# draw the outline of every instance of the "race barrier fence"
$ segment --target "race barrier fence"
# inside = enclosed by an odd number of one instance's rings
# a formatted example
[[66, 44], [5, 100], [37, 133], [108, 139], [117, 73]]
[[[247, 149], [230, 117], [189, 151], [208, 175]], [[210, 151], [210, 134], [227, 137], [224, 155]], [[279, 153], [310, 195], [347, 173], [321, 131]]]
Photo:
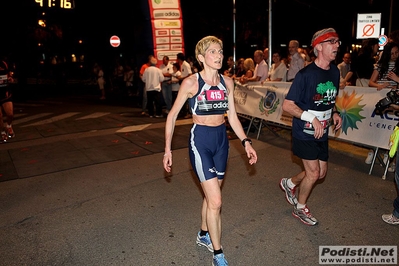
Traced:
[[[377, 91], [376, 88], [368, 87], [346, 86], [343, 90], [339, 90], [338, 96], [336, 99], [336, 106], [343, 120], [342, 128], [336, 132], [330, 126], [329, 137], [331, 138], [358, 144], [374, 149], [375, 152], [369, 174], [371, 174], [376, 158], [382, 163], [381, 159], [378, 155], [379, 148], [389, 150], [389, 138], [399, 120], [399, 111], [395, 111], [387, 109], [381, 115], [377, 115], [374, 110], [377, 102], [386, 97], [388, 90]], [[292, 116], [282, 110], [282, 104], [292, 82], [266, 82], [263, 84], [256, 82], [249, 83], [244, 85], [236, 82], [234, 94], [237, 113], [249, 117], [250, 119], [257, 118], [267, 122], [271, 122], [286, 127], [291, 127], [292, 120]], [[384, 180], [388, 168], [388, 164], [386, 164], [383, 178]]]

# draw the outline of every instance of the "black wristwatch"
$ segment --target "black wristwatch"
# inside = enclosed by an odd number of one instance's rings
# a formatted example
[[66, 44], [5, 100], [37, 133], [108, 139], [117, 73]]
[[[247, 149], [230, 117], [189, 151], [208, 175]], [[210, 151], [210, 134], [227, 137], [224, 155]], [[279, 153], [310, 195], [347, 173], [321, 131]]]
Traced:
[[340, 112], [338, 111], [332, 111], [332, 115], [336, 113], [336, 114], [340, 115]]
[[249, 142], [252, 146], [252, 140], [248, 138], [246, 138], [242, 140], [242, 144], [245, 148], [245, 142]]

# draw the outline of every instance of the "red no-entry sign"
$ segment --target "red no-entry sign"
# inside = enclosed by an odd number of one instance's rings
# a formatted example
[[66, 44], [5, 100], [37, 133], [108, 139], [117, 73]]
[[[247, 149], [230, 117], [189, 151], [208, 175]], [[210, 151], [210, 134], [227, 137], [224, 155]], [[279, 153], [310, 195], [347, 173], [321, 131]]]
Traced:
[[110, 38], [110, 43], [112, 47], [118, 47], [120, 44], [120, 38], [117, 36], [115, 35]]

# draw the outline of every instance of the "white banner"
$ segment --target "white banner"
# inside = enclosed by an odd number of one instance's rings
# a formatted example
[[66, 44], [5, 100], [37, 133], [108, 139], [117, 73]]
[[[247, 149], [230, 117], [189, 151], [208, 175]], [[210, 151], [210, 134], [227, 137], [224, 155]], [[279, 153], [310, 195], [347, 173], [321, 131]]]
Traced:
[[[399, 120], [399, 111], [386, 110], [381, 116], [374, 113], [375, 105], [378, 101], [385, 97], [388, 90], [377, 91], [376, 88], [366, 87], [347, 86], [345, 89], [339, 91], [339, 94], [336, 100], [336, 107], [341, 113], [343, 120], [343, 127], [335, 134], [330, 130], [330, 137], [361, 144], [372, 147], [377, 147], [385, 149], [389, 149], [389, 138]], [[292, 120], [292, 116], [282, 110], [282, 104], [291, 84], [290, 82], [266, 82], [263, 86], [259, 82], [242, 85], [236, 82], [235, 93], [235, 100], [237, 113], [259, 118], [268, 121], [291, 127]]]
[[183, 23], [181, 7], [180, 6], [180, 0], [148, 0], [149, 4], [152, 28], [154, 55], [158, 61], [158, 65], [161, 65], [164, 55], [168, 55], [170, 60], [175, 61], [177, 53], [184, 53]]

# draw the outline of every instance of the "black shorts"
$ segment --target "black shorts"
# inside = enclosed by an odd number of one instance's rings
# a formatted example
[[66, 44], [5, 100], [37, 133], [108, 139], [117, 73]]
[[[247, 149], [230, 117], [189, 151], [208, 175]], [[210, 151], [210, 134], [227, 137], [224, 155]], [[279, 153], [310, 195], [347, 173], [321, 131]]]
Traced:
[[12, 101], [12, 93], [10, 87], [11, 86], [3, 86], [5, 87], [0, 87], [0, 104], [2, 104], [6, 102]]
[[315, 160], [328, 161], [329, 156], [328, 153], [328, 140], [324, 141], [308, 141], [300, 140], [296, 138], [292, 138], [292, 148], [293, 154], [297, 156], [302, 159], [309, 160]]

